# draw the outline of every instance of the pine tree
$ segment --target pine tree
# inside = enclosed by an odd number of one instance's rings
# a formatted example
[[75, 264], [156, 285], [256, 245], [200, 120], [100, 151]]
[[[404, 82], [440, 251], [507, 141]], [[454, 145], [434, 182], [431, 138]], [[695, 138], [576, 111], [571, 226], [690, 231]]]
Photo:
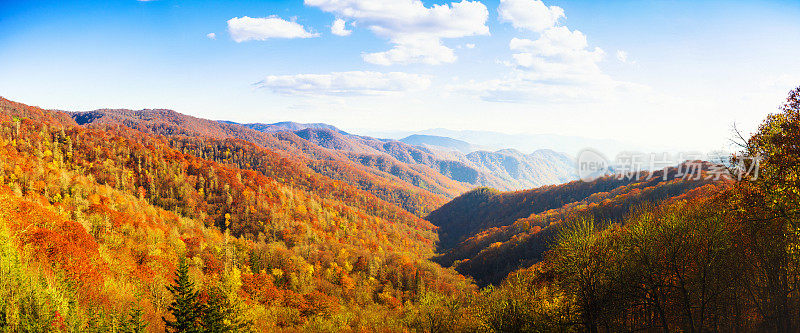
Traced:
[[142, 333], [146, 331], [148, 324], [143, 318], [143, 311], [138, 306], [134, 306], [129, 313], [128, 318], [123, 325], [122, 332], [129, 333]]
[[220, 291], [214, 290], [209, 291], [208, 299], [204, 307], [201, 318], [200, 318], [204, 332], [215, 333], [232, 332], [232, 328], [225, 322], [226, 317], [228, 317], [228, 309], [225, 298]]
[[423, 294], [425, 290], [424, 283], [418, 271], [415, 272], [414, 281], [414, 287], [415, 297], [418, 298]]
[[174, 300], [168, 308], [175, 320], [169, 320], [162, 316], [167, 329], [176, 332], [201, 332], [202, 330], [199, 324], [199, 320], [203, 312], [203, 308], [199, 301], [198, 294], [194, 287], [194, 283], [190, 280], [189, 273], [189, 265], [185, 258], [180, 261], [176, 274], [174, 285], [168, 287], [168, 289], [173, 295]]

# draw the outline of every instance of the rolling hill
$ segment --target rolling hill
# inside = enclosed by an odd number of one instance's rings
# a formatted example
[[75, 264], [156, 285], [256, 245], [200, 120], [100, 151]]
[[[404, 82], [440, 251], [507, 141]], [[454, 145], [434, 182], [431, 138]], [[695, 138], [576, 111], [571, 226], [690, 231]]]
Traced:
[[[465, 153], [456, 149], [444, 148], [428, 144], [421, 141], [434, 139], [441, 143], [448, 142], [452, 145], [464, 145], [448, 138], [411, 138], [411, 143], [349, 134], [326, 126], [304, 128], [293, 133], [318, 146], [344, 154], [352, 161], [372, 168], [376, 168], [404, 179], [416, 179], [415, 173], [430, 175], [431, 170], [459, 183], [466, 183], [469, 187], [487, 186], [505, 190], [516, 190], [567, 182], [577, 178], [572, 159], [566, 155], [550, 150], [540, 150], [527, 155], [512, 149], [505, 149], [494, 152], [481, 150]], [[254, 128], [264, 128], [269, 125], [249, 124]], [[411, 144], [420, 141], [421, 145]], [[408, 167], [416, 171], [409, 171]]]
[[319, 146], [291, 132], [283, 131], [266, 133], [243, 126], [203, 119], [181, 114], [171, 110], [117, 110], [105, 109], [94, 111], [69, 113], [78, 124], [90, 126], [125, 126], [146, 133], [168, 136], [193, 137], [206, 137], [220, 139], [238, 139], [260, 146], [288, 160], [305, 165], [311, 171], [332, 179], [342, 181], [371, 193], [386, 201], [394, 203], [411, 212], [421, 216], [442, 204], [449, 198], [469, 189], [468, 185], [457, 182], [430, 170], [422, 169], [415, 169], [402, 165], [390, 170], [403, 170], [392, 174], [378, 169], [366, 167], [350, 160], [346, 154]]
[[3, 314], [0, 323], [4, 329], [27, 331], [95, 331], [126, 330], [127, 325], [145, 325], [149, 331], [164, 331], [162, 316], [166, 315], [173, 296], [168, 289], [179, 262], [187, 262], [203, 302], [220, 311], [229, 323], [245, 330], [376, 330], [380, 329], [407, 330], [398, 307], [411, 305], [425, 293], [471, 289], [463, 277], [428, 261], [435, 251], [436, 228], [428, 222], [364, 190], [311, 172], [310, 168], [243, 140], [199, 135], [156, 135], [155, 130], [173, 133], [178, 129], [159, 119], [167, 116], [191, 131], [211, 131], [169, 111], [145, 112], [131, 117], [130, 127], [105, 119], [107, 114], [73, 114], [44, 110], [0, 98], [0, 263], [0, 308]]
[[[468, 130], [454, 130], [443, 128], [434, 128], [418, 131], [376, 131], [367, 133], [375, 136], [401, 139], [412, 135], [445, 137], [465, 142], [482, 147], [481, 149], [490, 151], [511, 148], [527, 153], [543, 149], [551, 149], [571, 155], [575, 155], [583, 149], [590, 148], [603, 152], [607, 156], [613, 156], [622, 151], [632, 151], [651, 150], [635, 143], [627, 143], [612, 139], [591, 138], [571, 135], [551, 134], [512, 134], [490, 131]], [[608, 133], [609, 137], [613, 137], [613, 133]]]
[[699, 180], [683, 179], [678, 170], [687, 170], [680, 167], [669, 168], [664, 176], [664, 171], [656, 171], [652, 178], [643, 175], [641, 179], [606, 176], [590, 182], [574, 181], [566, 184], [543, 187], [525, 191], [503, 192], [486, 188], [476, 189], [460, 196], [429, 214], [426, 219], [438, 227], [440, 239], [439, 248], [441, 254], [434, 260], [444, 266], [454, 266], [460, 273], [473, 277], [481, 285], [500, 282], [509, 273], [519, 268], [528, 267], [540, 261], [562, 226], [563, 222], [586, 216], [606, 224], [620, 222], [630, 213], [639, 207], [715, 191], [728, 185], [727, 181], [706, 179], [713, 165], [702, 161], [703, 173]]
[[[166, 320], [183, 316], [186, 308], [199, 314], [186, 320], [205, 331], [422, 331], [508, 332], [527, 331], [791, 331], [796, 322], [798, 271], [798, 239], [797, 140], [800, 136], [800, 88], [796, 89], [778, 114], [772, 114], [742, 146], [744, 156], [762, 156], [756, 176], [749, 158], [729, 169], [698, 160], [634, 178], [611, 175], [588, 182], [577, 181], [509, 193], [483, 187], [466, 192], [428, 214], [426, 220], [412, 213], [378, 195], [392, 187], [363, 188], [393, 179], [383, 168], [404, 163], [383, 151], [412, 152], [405, 143], [367, 138], [350, 142], [329, 128], [307, 128], [270, 134], [213, 124], [165, 110], [70, 113], [42, 109], [0, 99], [0, 331], [93, 331], [164, 332]], [[742, 177], [714, 179], [716, 171], [748, 171]], [[354, 180], [371, 173], [377, 177], [357, 186], [335, 178]], [[508, 172], [514, 170], [509, 161], [485, 156]], [[352, 159], [378, 155], [365, 165]], [[515, 150], [494, 152], [520, 158]], [[536, 152], [544, 157], [558, 157], [548, 150]], [[406, 159], [423, 157], [408, 152]], [[264, 146], [284, 147], [274, 151]]]

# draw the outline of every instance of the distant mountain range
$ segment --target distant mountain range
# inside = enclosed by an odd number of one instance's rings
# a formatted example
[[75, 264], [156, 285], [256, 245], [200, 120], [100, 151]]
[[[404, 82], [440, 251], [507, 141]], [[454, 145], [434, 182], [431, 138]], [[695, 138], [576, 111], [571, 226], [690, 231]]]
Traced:
[[[509, 134], [497, 132], [468, 130], [453, 130], [440, 128], [417, 131], [363, 131], [368, 135], [405, 140], [405, 138], [417, 136], [426, 137], [446, 137], [457, 141], [466, 142], [483, 150], [496, 150], [510, 148], [525, 152], [531, 152], [541, 149], [548, 149], [564, 153], [570, 156], [574, 156], [580, 151], [587, 148], [591, 148], [601, 152], [608, 157], [616, 156], [620, 151], [646, 151], [648, 147], [607, 139], [599, 139], [576, 136], [570, 136], [551, 134]], [[434, 145], [438, 141], [424, 138], [423, 143]]]
[[567, 182], [577, 178], [572, 158], [564, 154], [551, 150], [538, 150], [530, 154], [525, 154], [515, 149], [504, 149], [490, 152], [484, 147], [448, 137], [429, 135], [412, 135], [400, 140], [384, 139], [350, 134], [331, 125], [317, 123], [307, 124], [288, 122], [269, 124], [239, 124], [227, 121], [221, 123], [242, 126], [259, 131], [269, 133], [291, 132], [317, 146], [345, 154], [350, 161], [399, 176], [403, 173], [396, 168], [397, 162], [409, 165], [421, 172], [425, 172], [423, 166], [453, 180], [473, 186], [487, 186], [503, 190], [517, 190]]
[[447, 150], [454, 150], [466, 154], [479, 150], [489, 150], [483, 147], [474, 145], [464, 141], [441, 136], [429, 135], [424, 135], [414, 134], [399, 140], [400, 141], [411, 145], [429, 147], [434, 149]]
[[279, 122], [270, 124], [254, 123], [244, 124], [234, 123], [236, 122], [222, 120], [221, 123], [234, 124], [239, 125], [263, 132], [297, 131], [309, 128], [316, 129], [329, 129], [344, 134], [349, 134], [331, 125], [320, 123], [298, 123], [289, 121]]
[[181, 114], [172, 110], [160, 109], [145, 110], [101, 109], [87, 112], [68, 112], [79, 125], [123, 125], [143, 132], [168, 136], [208, 137], [245, 140], [298, 163], [321, 175], [346, 182], [421, 216], [436, 208], [447, 200], [475, 187], [486, 186], [502, 190], [517, 190], [567, 182], [577, 178], [573, 161], [569, 156], [549, 150], [540, 150], [527, 155], [513, 149], [493, 151], [478, 150], [467, 153], [462, 152], [480, 148], [469, 143], [445, 137], [415, 137], [405, 139], [422, 144], [415, 145], [391, 139], [381, 139], [350, 134], [331, 125], [318, 123], [306, 124], [292, 122], [239, 124], [231, 121], [214, 121]]

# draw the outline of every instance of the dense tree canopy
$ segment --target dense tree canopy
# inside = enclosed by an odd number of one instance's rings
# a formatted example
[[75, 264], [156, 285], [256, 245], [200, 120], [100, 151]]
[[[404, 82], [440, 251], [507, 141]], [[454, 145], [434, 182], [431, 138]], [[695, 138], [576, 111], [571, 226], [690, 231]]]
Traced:
[[[418, 202], [422, 198], [389, 197], [405, 191], [373, 189], [328, 176], [304, 160], [293, 160], [250, 141], [167, 131], [161, 122], [78, 125], [72, 116], [0, 99], [0, 330], [18, 332], [303, 331], [541, 332], [554, 331], [797, 331], [800, 327], [800, 144], [800, 88], [793, 90], [778, 114], [771, 114], [731, 161], [740, 170], [759, 171], [722, 181], [687, 181], [669, 175], [664, 179], [629, 181], [606, 178], [510, 193], [478, 188], [430, 214], [431, 224], [402, 202]], [[437, 232], [446, 228], [440, 248], [449, 251], [436, 254]], [[141, 130], [142, 125], [160, 129], [164, 134]], [[486, 285], [482, 289], [455, 269]], [[329, 170], [332, 175], [348, 168]]]

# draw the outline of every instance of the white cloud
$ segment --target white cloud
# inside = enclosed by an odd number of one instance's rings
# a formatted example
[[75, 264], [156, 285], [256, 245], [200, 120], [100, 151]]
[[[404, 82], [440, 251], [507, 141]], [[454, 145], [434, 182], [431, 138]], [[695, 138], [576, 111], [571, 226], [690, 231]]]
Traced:
[[646, 90], [646, 87], [630, 83], [617, 81], [602, 72], [596, 63], [605, 55], [599, 47], [592, 51], [582, 48], [574, 48], [556, 44], [551, 40], [529, 40], [517, 39], [511, 42], [517, 49], [527, 51], [512, 55], [513, 61], [506, 63], [513, 68], [512, 72], [502, 78], [481, 82], [472, 82], [451, 87], [451, 89], [479, 96], [483, 100], [496, 102], [545, 103], [583, 102], [613, 99], [622, 93]]
[[469, 49], [473, 49], [477, 46], [476, 45], [472, 43], [469, 43], [465, 44], [465, 47]]
[[565, 16], [563, 9], [557, 6], [546, 6], [541, 0], [501, 0], [498, 10], [501, 21], [510, 22], [516, 29], [524, 29], [536, 32], [540, 32], [557, 25], [559, 19]]
[[242, 42], [252, 40], [266, 40], [270, 38], [310, 38], [319, 36], [319, 34], [309, 32], [301, 25], [295, 22], [286, 21], [274, 15], [264, 18], [253, 18], [246, 16], [240, 18], [236, 17], [227, 21], [229, 33], [235, 42]]
[[331, 27], [331, 33], [338, 36], [347, 36], [351, 34], [353, 30], [347, 30], [345, 24], [346, 26], [346, 22], [342, 19], [336, 19], [333, 23]]
[[305, 5], [314, 6], [365, 26], [378, 36], [389, 39], [394, 46], [390, 51], [363, 54], [363, 59], [368, 62], [382, 65], [420, 63], [430, 64], [453, 63], [457, 58], [452, 49], [442, 44], [442, 39], [489, 34], [489, 30], [485, 23], [488, 17], [488, 8], [478, 1], [465, 1], [427, 7], [419, 0], [399, 0], [378, 2], [373, 0], [305, 0]]
[[444, 46], [438, 38], [426, 36], [416, 36], [403, 36], [394, 40], [396, 45], [393, 49], [382, 52], [362, 54], [362, 58], [369, 63], [381, 65], [403, 64], [416, 63], [422, 63], [434, 65], [444, 63], [453, 63], [457, 58], [454, 53], [453, 49]]
[[502, 20], [510, 22], [520, 31], [535, 32], [538, 38], [513, 38], [509, 43], [509, 48], [512, 52], [510, 60], [502, 62], [511, 68], [511, 72], [500, 78], [479, 82], [472, 81], [448, 86], [449, 90], [477, 96], [486, 101], [499, 102], [542, 103], [568, 103], [619, 99], [623, 96], [629, 96], [649, 91], [648, 87], [627, 82], [618, 81], [603, 73], [599, 65], [605, 56], [605, 51], [598, 47], [590, 47], [586, 36], [580, 31], [559, 25], [558, 20], [564, 16], [563, 10], [555, 6], [547, 6], [539, 0], [502, 0], [498, 11]]
[[585, 35], [579, 31], [570, 31], [566, 26], [550, 28], [541, 33], [540, 38], [536, 40], [513, 38], [508, 45], [511, 50], [520, 52], [512, 55], [513, 60], [512, 65], [521, 70], [532, 72], [542, 79], [560, 83], [590, 81], [594, 80], [603, 75], [598, 65], [605, 55], [604, 51], [596, 46], [593, 50], [588, 50], [588, 44]]
[[513, 38], [508, 46], [512, 50], [532, 50], [543, 56], [562, 56], [588, 47], [588, 43], [585, 35], [579, 31], [571, 31], [566, 27], [561, 26], [547, 29], [541, 34], [539, 39], [534, 41], [526, 39]]
[[621, 50], [617, 50], [616, 55], [617, 59], [621, 62], [623, 63], [627, 63], [628, 61], [628, 53], [625, 51]]
[[209, 33], [205, 36], [208, 38], [214, 40], [216, 39], [216, 34], [212, 32], [213, 33]]
[[614, 80], [605, 75], [598, 75], [589, 80], [581, 76], [574, 77], [571, 82], [564, 82], [564, 77], [554, 80], [534, 73], [517, 71], [502, 78], [478, 82], [474, 81], [458, 84], [453, 84], [447, 87], [447, 91], [458, 92], [473, 96], [478, 96], [483, 100], [491, 102], [530, 103], [577, 103], [618, 100], [624, 96], [643, 94], [651, 90], [647, 86]]
[[271, 75], [259, 82], [255, 83], [256, 87], [269, 90], [276, 93], [291, 95], [381, 95], [426, 89], [431, 83], [430, 77], [426, 75], [392, 72], [387, 73], [364, 71], [352, 71], [348, 72], [336, 72], [328, 74]]

